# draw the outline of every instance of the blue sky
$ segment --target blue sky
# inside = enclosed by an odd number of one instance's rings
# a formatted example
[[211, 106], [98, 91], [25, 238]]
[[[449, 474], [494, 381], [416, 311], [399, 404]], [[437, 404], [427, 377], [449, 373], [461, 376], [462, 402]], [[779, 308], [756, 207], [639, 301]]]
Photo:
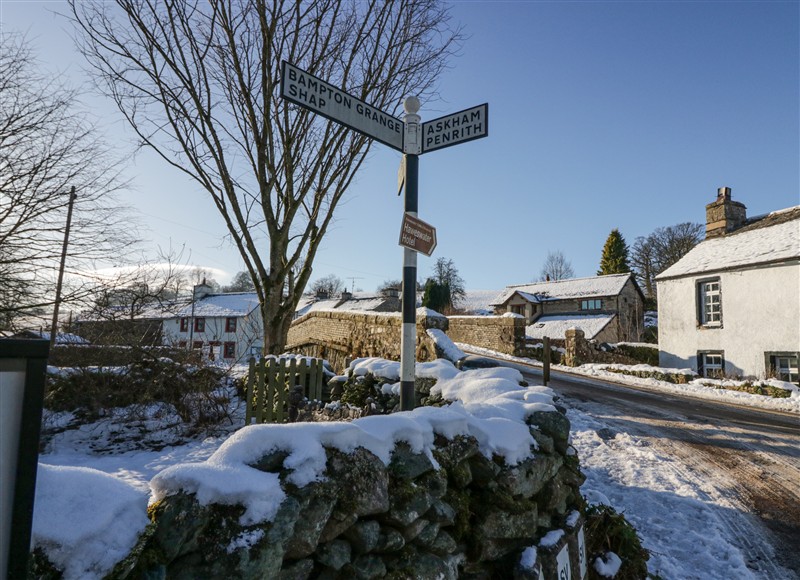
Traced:
[[[420, 157], [419, 216], [437, 228], [439, 245], [431, 258], [419, 255], [419, 276], [425, 278], [437, 257], [451, 258], [470, 289], [495, 289], [536, 279], [548, 250], [562, 250], [579, 276], [595, 275], [605, 238], [617, 227], [629, 243], [659, 227], [686, 221], [705, 222], [704, 205], [713, 201], [718, 187], [729, 186], [751, 215], [800, 204], [800, 1], [724, 2], [451, 2], [453, 19], [463, 25], [468, 38], [440, 83], [441, 101], [421, 104], [422, 121], [489, 102], [489, 137], [430, 153]], [[316, 259], [313, 278], [334, 274], [367, 291], [384, 280], [402, 278], [402, 249], [397, 245], [404, 201], [395, 194], [400, 154], [378, 143], [347, 197]], [[187, 244], [192, 263], [233, 273], [243, 268], [235, 250], [222, 244], [223, 228], [212, 203], [188, 181], [151, 154], [142, 153], [127, 171], [134, 184], [123, 200], [141, 210], [150, 247]], [[26, 31], [45, 66], [81, 83], [84, 79], [80, 58], [72, 47], [66, 23], [50, 13], [65, 10], [63, 2], [0, 1], [2, 29]], [[87, 95], [113, 141], [125, 152], [129, 135], [109, 104]]]

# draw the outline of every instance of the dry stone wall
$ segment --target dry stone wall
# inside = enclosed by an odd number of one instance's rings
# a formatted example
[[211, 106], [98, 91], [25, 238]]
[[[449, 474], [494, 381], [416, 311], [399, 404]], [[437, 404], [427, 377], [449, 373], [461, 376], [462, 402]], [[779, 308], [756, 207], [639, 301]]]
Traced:
[[286, 495], [272, 521], [252, 524], [243, 523], [244, 508], [236, 505], [204, 505], [192, 494], [182, 492], [164, 498], [150, 509], [152, 524], [134, 565], [118, 570], [119, 578], [274, 578], [291, 579], [324, 578], [544, 578], [548, 580], [578, 580], [586, 577], [586, 553], [579, 511], [581, 476], [575, 456], [569, 453], [569, 422], [561, 410], [533, 412], [526, 421], [537, 446], [531, 457], [511, 466], [498, 456], [485, 456], [477, 439], [468, 435], [436, 436], [431, 454], [414, 452], [408, 444], [397, 441], [388, 464], [361, 446], [348, 453], [326, 447], [325, 478], [301, 487], [290, 484], [290, 471], [282, 465], [288, 454], [277, 449], [248, 463], [258, 470], [277, 474]]
[[[323, 311], [314, 311], [294, 321], [290, 328], [287, 341], [287, 351], [328, 360], [336, 372], [342, 372], [349, 360], [362, 357], [378, 357], [393, 360], [399, 360], [402, 325], [401, 315], [394, 313], [370, 313]], [[440, 316], [417, 316], [416, 359], [419, 363], [436, 359], [436, 350], [433, 341], [425, 331], [430, 328], [447, 329], [447, 318]]]
[[521, 357], [525, 350], [525, 322], [524, 318], [498, 316], [450, 316], [448, 320], [448, 326], [447, 335], [455, 342], [469, 344]]

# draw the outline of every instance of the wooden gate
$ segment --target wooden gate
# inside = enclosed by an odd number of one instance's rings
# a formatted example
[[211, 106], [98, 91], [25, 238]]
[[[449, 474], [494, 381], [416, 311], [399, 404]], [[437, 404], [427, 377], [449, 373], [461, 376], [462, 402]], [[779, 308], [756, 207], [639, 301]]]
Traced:
[[289, 419], [289, 396], [295, 386], [301, 386], [304, 396], [311, 400], [322, 401], [323, 375], [323, 359], [287, 359], [263, 358], [257, 362], [251, 357], [246, 390], [246, 425], [252, 424], [254, 418], [256, 423], [283, 423]]

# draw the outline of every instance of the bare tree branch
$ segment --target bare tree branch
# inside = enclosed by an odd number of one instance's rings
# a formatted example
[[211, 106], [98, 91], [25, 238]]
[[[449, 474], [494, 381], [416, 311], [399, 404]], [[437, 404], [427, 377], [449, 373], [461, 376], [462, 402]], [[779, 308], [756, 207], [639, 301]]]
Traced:
[[388, 113], [397, 112], [405, 95], [435, 98], [434, 86], [460, 39], [460, 31], [451, 29], [447, 9], [436, 0], [404, 0], [398, 1], [312, 0], [305, 2], [254, 0], [120, 0], [99, 3], [70, 0], [73, 18], [81, 33], [81, 48], [97, 73], [105, 92], [113, 98], [143, 145], [152, 148], [169, 164], [193, 178], [212, 199], [251, 276], [260, 301], [265, 331], [264, 352], [281, 353], [293, 314], [311, 274], [314, 258], [334, 215], [334, 211], [370, 151], [371, 140], [336, 123], [325, 120], [279, 98], [280, 62], [286, 60]]
[[107, 147], [96, 135], [96, 130], [88, 116], [79, 112], [76, 92], [39, 72], [32, 53], [22, 38], [14, 34], [0, 34], [0, 328], [11, 328], [21, 316], [52, 308], [55, 297], [55, 283], [62, 247], [70, 187], [77, 191], [70, 242], [67, 255], [66, 272], [83, 276], [70, 276], [62, 294], [62, 303], [76, 302], [90, 295], [93, 287], [85, 275], [96, 261], [123, 257], [136, 235], [127, 213], [115, 204], [112, 194], [121, 188], [119, 162], [112, 158]]

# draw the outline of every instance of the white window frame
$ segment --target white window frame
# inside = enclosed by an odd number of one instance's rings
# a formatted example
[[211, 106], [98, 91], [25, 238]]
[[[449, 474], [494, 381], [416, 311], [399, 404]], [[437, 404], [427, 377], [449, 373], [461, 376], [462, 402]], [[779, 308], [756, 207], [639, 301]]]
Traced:
[[581, 300], [580, 305], [580, 310], [602, 310], [602, 299], [588, 299], [586, 300]]
[[711, 327], [720, 327], [722, 323], [721, 288], [721, 284], [719, 278], [698, 282], [698, 294], [700, 321], [700, 326]]
[[800, 384], [800, 353], [786, 352], [770, 352], [766, 354], [768, 369], [775, 373], [775, 377], [783, 381]]
[[[706, 351], [704, 352], [698, 352], [698, 374], [705, 378], [720, 378], [724, 376], [725, 366], [724, 351]], [[709, 360], [712, 357], [719, 360], [712, 362]], [[709, 374], [710, 371], [715, 374]]]

